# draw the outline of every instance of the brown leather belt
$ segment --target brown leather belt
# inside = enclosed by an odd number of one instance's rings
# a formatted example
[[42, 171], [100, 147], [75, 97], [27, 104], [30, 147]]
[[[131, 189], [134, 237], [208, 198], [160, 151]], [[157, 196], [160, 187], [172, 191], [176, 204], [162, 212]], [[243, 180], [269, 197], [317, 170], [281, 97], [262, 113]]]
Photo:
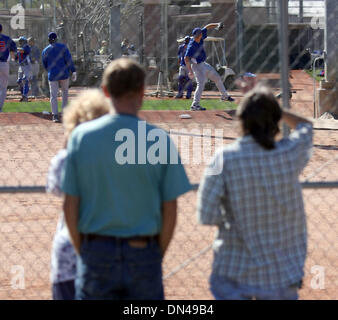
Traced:
[[120, 241], [142, 241], [149, 242], [152, 240], [156, 240], [158, 239], [158, 235], [146, 236], [141, 236], [123, 237], [119, 237], [109, 236], [94, 234], [83, 234], [82, 237], [88, 241], [98, 240], [107, 241], [113, 241], [111, 240]]

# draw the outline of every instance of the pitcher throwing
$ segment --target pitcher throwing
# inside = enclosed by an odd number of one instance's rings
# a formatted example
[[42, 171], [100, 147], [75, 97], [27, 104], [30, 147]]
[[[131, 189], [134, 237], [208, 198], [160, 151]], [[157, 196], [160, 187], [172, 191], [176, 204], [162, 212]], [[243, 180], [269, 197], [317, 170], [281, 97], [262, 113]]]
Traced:
[[196, 90], [194, 94], [193, 102], [191, 106], [191, 110], [196, 111], [202, 111], [207, 109], [200, 106], [200, 101], [205, 84], [208, 79], [212, 80], [216, 85], [218, 89], [222, 94], [221, 101], [235, 101], [229, 95], [225, 88], [221, 78], [214, 68], [209, 64], [205, 62], [207, 56], [203, 46], [205, 37], [207, 39], [207, 31], [210, 29], [214, 29], [219, 30], [223, 28], [223, 23], [211, 23], [202, 28], [195, 28], [192, 32], [193, 40], [189, 44], [185, 56], [185, 62], [189, 72], [188, 75], [191, 80], [194, 75], [197, 83]]

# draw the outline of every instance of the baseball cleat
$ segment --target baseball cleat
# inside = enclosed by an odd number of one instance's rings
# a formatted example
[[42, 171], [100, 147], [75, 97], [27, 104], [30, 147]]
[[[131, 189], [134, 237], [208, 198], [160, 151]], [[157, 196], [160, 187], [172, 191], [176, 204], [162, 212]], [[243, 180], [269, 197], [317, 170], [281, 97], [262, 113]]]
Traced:
[[206, 109], [206, 108], [199, 106], [191, 106], [191, 111], [205, 111]]
[[183, 98], [183, 95], [177, 95], [176, 94], [175, 99], [179, 99]]
[[226, 96], [228, 97], [223, 97], [222, 96], [221, 101], [223, 101], [233, 102], [235, 100], [230, 96]]
[[60, 121], [58, 115], [53, 115], [52, 117], [52, 121], [55, 123], [60, 123]]
[[28, 98], [24, 96], [24, 98], [23, 96], [20, 100], [20, 102], [28, 102]]

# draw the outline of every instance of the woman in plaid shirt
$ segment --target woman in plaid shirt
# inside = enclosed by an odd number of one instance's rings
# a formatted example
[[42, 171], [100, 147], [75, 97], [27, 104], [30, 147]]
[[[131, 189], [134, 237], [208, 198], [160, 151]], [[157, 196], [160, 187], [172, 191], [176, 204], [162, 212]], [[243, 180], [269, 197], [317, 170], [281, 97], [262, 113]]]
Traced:
[[[307, 241], [306, 220], [299, 176], [309, 160], [312, 146], [312, 124], [304, 118], [281, 109], [273, 94], [266, 88], [259, 86], [247, 93], [237, 112], [242, 128], [243, 136], [216, 153], [213, 160], [205, 172], [198, 194], [198, 219], [201, 224], [218, 226], [218, 232], [213, 246], [214, 254], [213, 268], [210, 280], [211, 291], [216, 299], [297, 299], [300, 285], [304, 274], [303, 270], [306, 254]], [[282, 120], [294, 130], [288, 137], [276, 142], [275, 138], [279, 131], [279, 121]], [[221, 166], [221, 170], [213, 171], [215, 165]]]

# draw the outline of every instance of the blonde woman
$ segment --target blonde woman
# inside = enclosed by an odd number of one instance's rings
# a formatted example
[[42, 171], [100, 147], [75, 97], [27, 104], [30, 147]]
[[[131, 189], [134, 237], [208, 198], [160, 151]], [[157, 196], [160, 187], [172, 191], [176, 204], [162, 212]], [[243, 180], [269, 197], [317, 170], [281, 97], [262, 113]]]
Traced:
[[[74, 290], [74, 283], [76, 275], [76, 255], [70, 240], [68, 231], [64, 219], [62, 212], [58, 222], [56, 233], [53, 241], [51, 263], [51, 276], [53, 300], [74, 300], [75, 291]], [[65, 147], [70, 136], [74, 128], [80, 124], [97, 118], [111, 111], [110, 103], [98, 89], [87, 90], [82, 93], [75, 99], [71, 103], [64, 111], [64, 115], [63, 120], [65, 132]], [[46, 191], [58, 196], [62, 196], [62, 192], [60, 188], [60, 181], [65, 162], [67, 155], [67, 151], [64, 147], [55, 155], [51, 162], [47, 178]]]

